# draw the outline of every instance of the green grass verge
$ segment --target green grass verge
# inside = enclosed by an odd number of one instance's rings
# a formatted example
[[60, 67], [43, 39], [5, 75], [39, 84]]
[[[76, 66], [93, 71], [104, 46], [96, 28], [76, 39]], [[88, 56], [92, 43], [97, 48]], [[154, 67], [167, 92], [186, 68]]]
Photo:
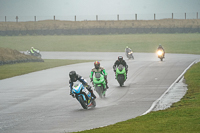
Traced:
[[0, 66], [0, 80], [2, 79], [9, 78], [15, 76], [26, 74], [28, 73], [37, 71], [51, 68], [61, 66], [72, 64], [85, 62], [89, 62], [92, 60], [88, 61], [90, 60], [59, 60], [45, 59], [44, 62], [32, 62], [24, 63], [12, 64], [4, 65]]
[[172, 107], [165, 110], [152, 112], [143, 116], [139, 116], [133, 119], [128, 120], [123, 122], [121, 122], [108, 126], [100, 128], [89, 130], [79, 132], [82, 133], [128, 133], [132, 132], [137, 133], [161, 133], [159, 132], [166, 133], [199, 133], [200, 129], [200, 63], [193, 65], [185, 74], [186, 83], [188, 84], [188, 90], [186, 95], [178, 102], [173, 104]]
[[15, 49], [19, 51], [25, 51], [33, 47], [37, 48], [41, 51], [79, 51], [84, 52], [82, 51], [90, 52], [88, 51], [105, 52], [124, 52], [125, 47], [128, 46], [133, 49], [134, 52], [147, 52], [154, 53], [159, 44], [162, 44], [165, 49], [166, 53], [177, 53], [196, 54], [200, 54], [200, 34], [125, 34], [115, 35], [83, 35], [61, 36], [56, 36], [58, 35], [52, 36], [0, 36], [0, 47]]

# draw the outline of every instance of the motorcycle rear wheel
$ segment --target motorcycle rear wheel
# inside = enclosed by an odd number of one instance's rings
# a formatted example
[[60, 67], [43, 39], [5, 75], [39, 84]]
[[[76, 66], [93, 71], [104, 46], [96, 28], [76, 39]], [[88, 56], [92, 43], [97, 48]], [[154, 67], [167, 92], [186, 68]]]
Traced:
[[92, 107], [95, 107], [96, 105], [96, 101], [94, 100], [92, 100]]

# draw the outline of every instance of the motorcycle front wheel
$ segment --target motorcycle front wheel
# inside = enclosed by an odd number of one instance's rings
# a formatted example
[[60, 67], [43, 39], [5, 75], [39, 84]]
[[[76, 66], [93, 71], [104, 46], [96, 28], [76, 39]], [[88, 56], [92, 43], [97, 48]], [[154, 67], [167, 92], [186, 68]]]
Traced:
[[96, 86], [96, 91], [98, 94], [100, 98], [104, 97], [102, 96], [103, 90], [103, 86]]
[[88, 109], [87, 103], [85, 102], [82, 96], [79, 96], [78, 99], [81, 105], [84, 109]]
[[121, 85], [119, 86], [123, 86], [124, 82], [124, 75], [118, 75], [117, 79], [119, 84]]

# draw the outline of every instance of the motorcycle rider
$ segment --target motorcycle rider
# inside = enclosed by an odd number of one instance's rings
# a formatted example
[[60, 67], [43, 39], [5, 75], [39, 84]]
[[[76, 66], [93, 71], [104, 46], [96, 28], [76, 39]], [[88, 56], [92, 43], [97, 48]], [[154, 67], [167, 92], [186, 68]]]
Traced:
[[38, 50], [33, 48], [35, 47], [31, 47], [30, 52], [32, 55]]
[[124, 66], [126, 71], [126, 78], [127, 80], [128, 66], [125, 60], [123, 60], [123, 56], [118, 56], [118, 60], [116, 60], [113, 66], [113, 69], [115, 73], [115, 78], [116, 76], [116, 65], [118, 67], [120, 64]]
[[99, 61], [95, 61], [94, 63], [94, 67], [91, 71], [90, 78], [92, 83], [93, 79], [93, 74], [95, 73], [99, 73], [103, 75], [104, 75], [104, 77], [106, 84], [106, 89], [110, 88], [108, 87], [107, 74], [104, 68], [102, 67], [100, 67], [100, 62]]
[[126, 46], [125, 51], [127, 57], [128, 57], [128, 53], [132, 51], [128, 46]]
[[83, 77], [77, 74], [76, 73], [75, 71], [71, 71], [69, 74], [70, 80], [69, 81], [70, 91], [70, 95], [72, 95], [72, 97], [75, 97], [73, 93], [72, 92], [73, 83], [77, 81], [78, 80], [85, 86], [87, 90], [91, 93], [92, 97], [94, 97], [95, 100], [96, 98], [95, 93], [94, 95], [92, 88], [91, 90], [91, 86], [87, 83], [85, 79], [83, 79]]
[[160, 43], [157, 49], [158, 50], [156, 51], [163, 50], [164, 53], [163, 54], [164, 59], [165, 57], [165, 53], [164, 49]]

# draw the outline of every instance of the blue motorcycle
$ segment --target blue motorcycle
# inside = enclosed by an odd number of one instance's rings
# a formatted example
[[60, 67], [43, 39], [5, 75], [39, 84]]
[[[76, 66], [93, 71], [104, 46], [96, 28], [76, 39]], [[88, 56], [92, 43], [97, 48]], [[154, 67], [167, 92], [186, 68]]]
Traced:
[[84, 84], [78, 83], [74, 85], [73, 88], [72, 93], [75, 94], [76, 99], [80, 102], [81, 105], [84, 109], [88, 109], [88, 107], [95, 107], [96, 105], [96, 103], [94, 99], [91, 95], [91, 93], [86, 89], [87, 88], [82, 85]]

